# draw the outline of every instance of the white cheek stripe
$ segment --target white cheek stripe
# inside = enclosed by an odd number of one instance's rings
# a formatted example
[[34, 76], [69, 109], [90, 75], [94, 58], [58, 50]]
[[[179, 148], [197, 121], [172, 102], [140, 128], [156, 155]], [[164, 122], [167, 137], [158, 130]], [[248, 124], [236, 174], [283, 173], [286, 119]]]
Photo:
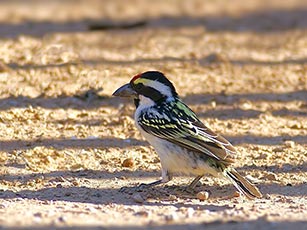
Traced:
[[140, 106], [141, 105], [145, 107], [150, 107], [155, 105], [155, 102], [151, 99], [142, 95], [139, 95], [140, 102]]
[[168, 97], [171, 97], [172, 95], [172, 93], [170, 87], [167, 86], [162, 83], [161, 83], [157, 81], [149, 81], [143, 84], [146, 86], [148, 86], [153, 88], [160, 92], [162, 94]]

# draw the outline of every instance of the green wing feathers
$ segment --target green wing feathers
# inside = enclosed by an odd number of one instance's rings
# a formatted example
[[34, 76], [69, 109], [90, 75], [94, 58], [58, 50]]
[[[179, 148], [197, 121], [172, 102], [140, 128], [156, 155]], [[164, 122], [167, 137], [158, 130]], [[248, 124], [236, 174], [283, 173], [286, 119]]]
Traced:
[[185, 104], [178, 100], [159, 107], [154, 107], [150, 110], [148, 110], [139, 116], [138, 123], [146, 132], [181, 146], [192, 151], [198, 152], [201, 154], [205, 154], [228, 165], [233, 163], [235, 155], [235, 149], [226, 139], [218, 135], [208, 128], [196, 117], [195, 113], [188, 108]]

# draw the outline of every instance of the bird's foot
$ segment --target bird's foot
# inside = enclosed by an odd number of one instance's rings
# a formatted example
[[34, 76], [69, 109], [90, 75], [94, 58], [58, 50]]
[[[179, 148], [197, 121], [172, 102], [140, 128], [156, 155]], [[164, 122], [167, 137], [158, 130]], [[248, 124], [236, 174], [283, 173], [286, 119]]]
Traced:
[[162, 180], [159, 180], [151, 183], [145, 184], [147, 183], [142, 183], [137, 186], [133, 187], [125, 187], [127, 186], [120, 188], [120, 190], [118, 191], [126, 193], [129, 192], [127, 193], [139, 192], [143, 192], [145, 190], [149, 189], [151, 187], [164, 183]]
[[197, 191], [196, 187], [200, 187], [202, 185], [199, 181], [199, 179], [197, 179], [192, 182], [192, 183], [187, 186], [182, 187], [176, 186], [171, 186], [174, 188], [172, 188], [175, 192], [182, 193], [186, 193], [192, 195], [196, 193], [197, 193]]
[[139, 185], [138, 185], [136, 190], [138, 191], [142, 191], [151, 187], [164, 183], [162, 180], [159, 180], [151, 183], [147, 183], [149, 184], [142, 183]]
[[196, 186], [197, 186], [201, 185], [200, 180], [203, 176], [204, 175], [200, 175], [198, 176], [190, 183], [188, 187], [190, 188], [188, 189], [193, 189], [194, 190]]
[[119, 190], [119, 192], [124, 193], [133, 194], [135, 189], [135, 187], [131, 187], [125, 186], [123, 188], [122, 186]]

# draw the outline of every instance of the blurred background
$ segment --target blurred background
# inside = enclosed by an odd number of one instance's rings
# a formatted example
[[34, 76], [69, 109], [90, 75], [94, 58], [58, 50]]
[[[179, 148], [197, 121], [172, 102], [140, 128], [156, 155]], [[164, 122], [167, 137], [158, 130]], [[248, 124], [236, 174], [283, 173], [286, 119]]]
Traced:
[[212, 31], [241, 31], [270, 32], [278, 30], [301, 29], [306, 28], [306, 8], [307, 2], [304, 0], [292, 0], [282, 1], [274, 0], [270, 1], [260, 0], [235, 0], [230, 3], [223, 0], [209, 0], [205, 1], [197, 0], [186, 1], [182, 0], [169, 0], [165, 1], [161, 0], [152, 1], [146, 0], [130, 0], [126, 1], [116, 0], [54, 0], [50, 1], [46, 0], [1, 0], [0, 19], [1, 24], [0, 33], [3, 37], [17, 36], [23, 34], [40, 36], [56, 32], [78, 32], [99, 29], [103, 30], [123, 28], [125, 29], [137, 27], [182, 27], [187, 26], [191, 27], [202, 26], [207, 30]]

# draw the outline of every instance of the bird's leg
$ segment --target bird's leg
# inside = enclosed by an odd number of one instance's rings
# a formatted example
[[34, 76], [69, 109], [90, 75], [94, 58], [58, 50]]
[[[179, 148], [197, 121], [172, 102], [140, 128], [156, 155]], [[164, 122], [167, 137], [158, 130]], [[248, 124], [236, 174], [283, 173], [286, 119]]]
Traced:
[[139, 185], [139, 188], [148, 187], [156, 186], [157, 185], [166, 183], [170, 181], [170, 179], [171, 181], [173, 177], [172, 175], [169, 171], [162, 168], [162, 179], [153, 182], [148, 184], [141, 183], [143, 184]]
[[203, 176], [204, 175], [198, 175], [190, 184], [187, 188], [187, 189], [191, 190], [195, 190], [194, 189], [199, 181]]
[[[171, 173], [167, 170], [162, 168], [162, 179], [147, 184], [143, 183], [134, 188], [136, 191], [140, 191], [146, 188], [151, 188], [149, 187], [155, 186], [160, 184], [164, 184], [168, 182], [173, 179], [173, 174]], [[125, 192], [130, 188], [124, 187], [122, 187], [120, 190], [120, 192]]]
[[166, 183], [173, 179], [173, 174], [171, 173], [167, 170], [162, 168], [162, 177], [161, 181], [162, 183]]
[[187, 186], [183, 188], [176, 189], [177, 191], [182, 192], [186, 192], [192, 194], [194, 194], [195, 190], [194, 192], [194, 189], [199, 181], [203, 176], [204, 175], [200, 175], [198, 176]]

